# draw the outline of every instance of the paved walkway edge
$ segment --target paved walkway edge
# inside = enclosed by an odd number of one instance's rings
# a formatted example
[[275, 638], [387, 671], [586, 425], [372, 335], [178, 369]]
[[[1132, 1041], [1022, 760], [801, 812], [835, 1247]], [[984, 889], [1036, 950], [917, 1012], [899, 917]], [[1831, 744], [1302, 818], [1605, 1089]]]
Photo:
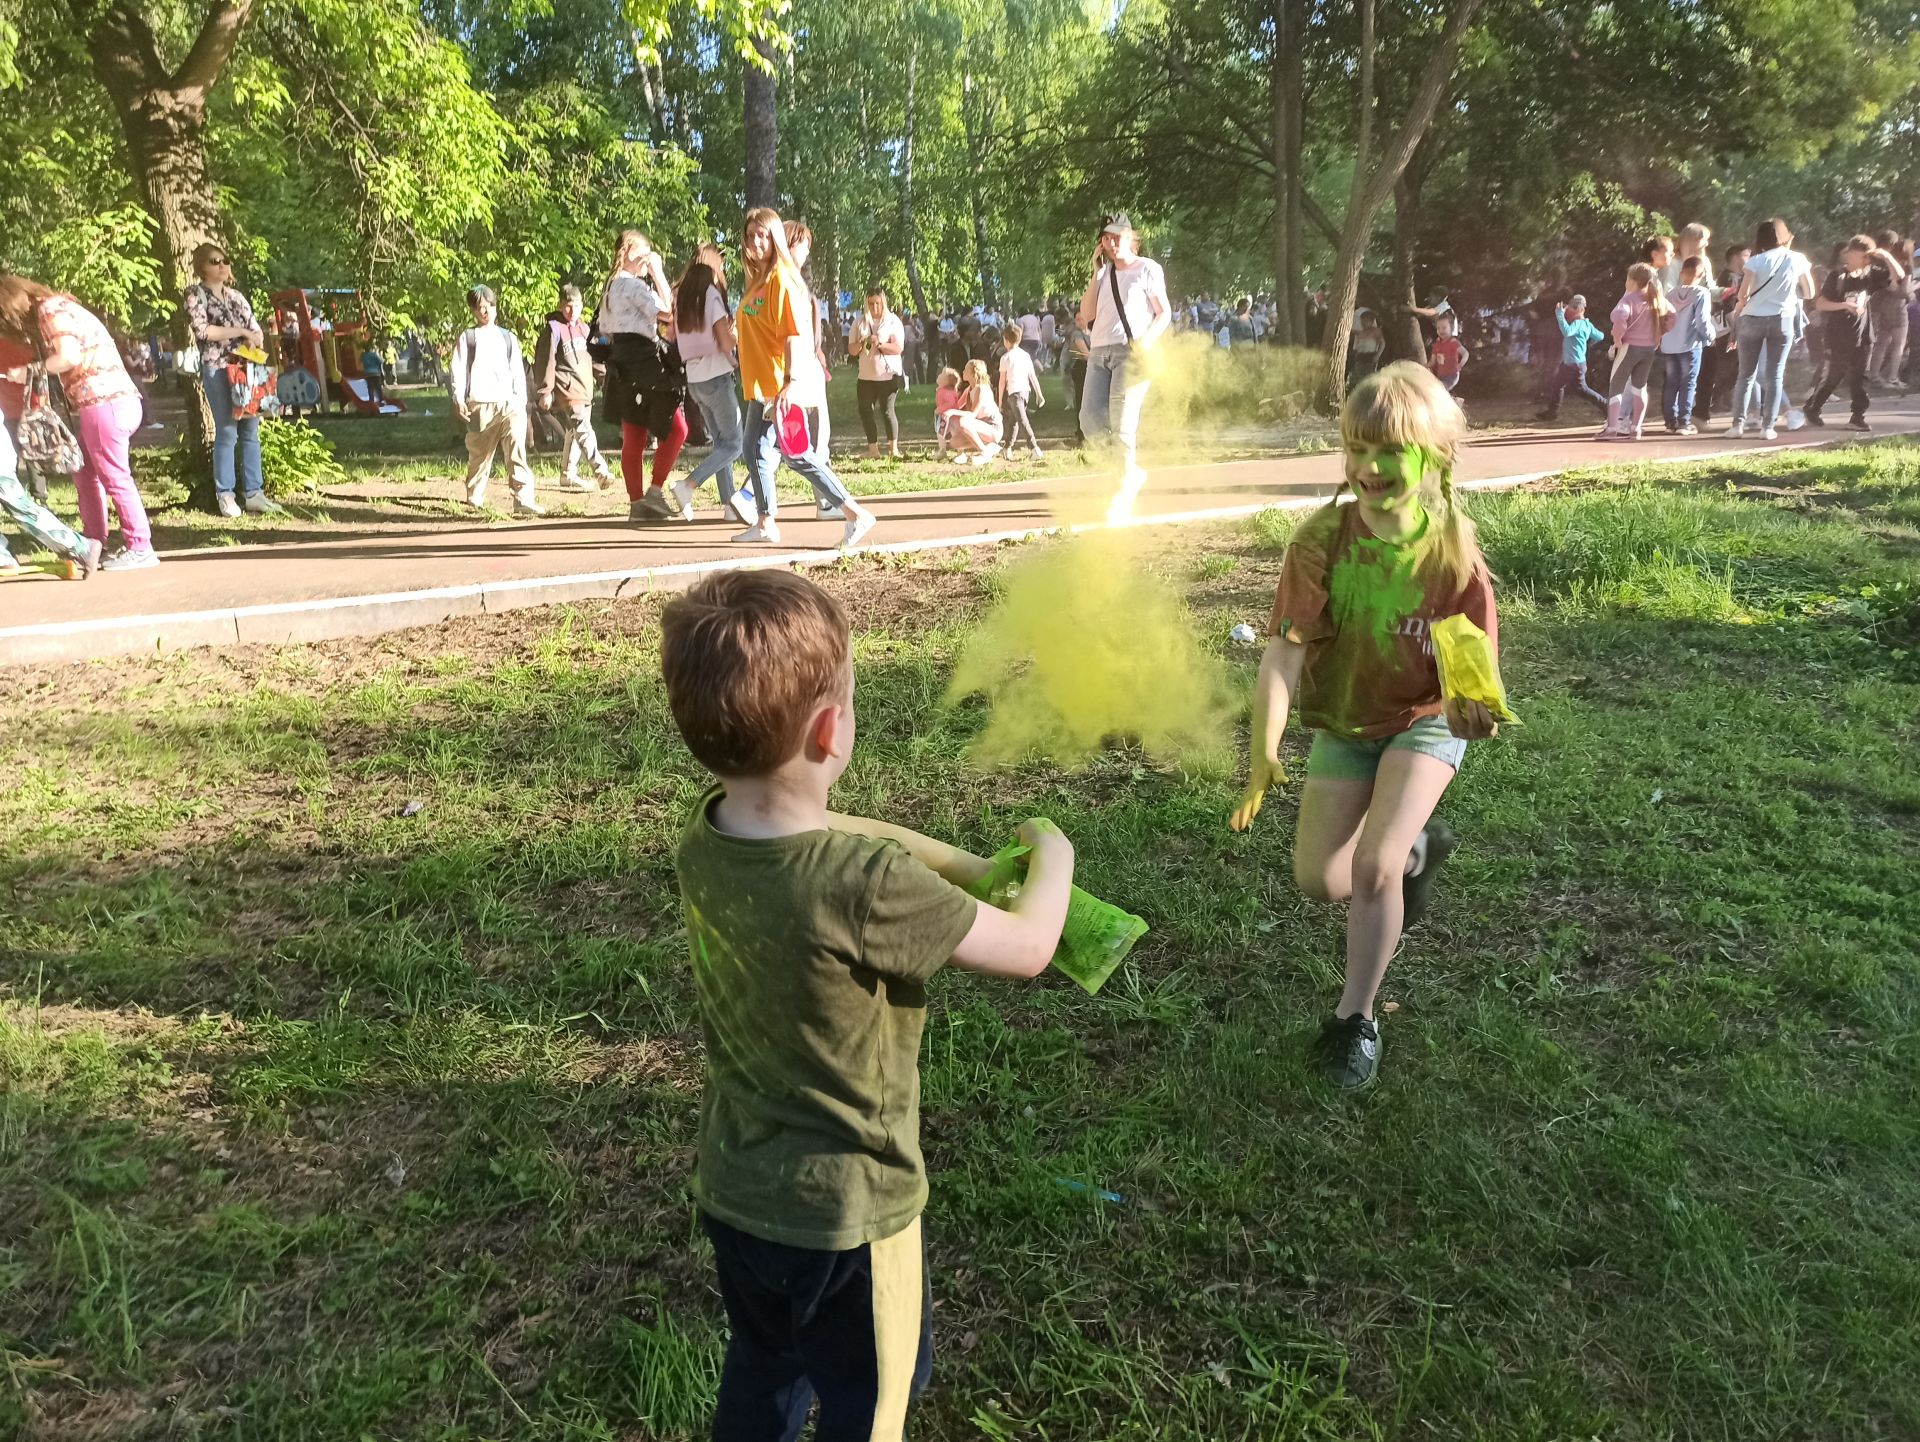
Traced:
[[[685, 588], [701, 575], [728, 569], [830, 564], [843, 557], [838, 550], [750, 553], [699, 562], [491, 582], [410, 591], [0, 628], [0, 665], [49, 664], [141, 654], [164, 654], [193, 647], [244, 644], [295, 644], [421, 627], [456, 617]], [[981, 546], [1106, 528], [1104, 523], [1045, 525], [862, 546], [853, 555], [903, 554]], [[1149, 515], [1128, 523], [1137, 528], [1246, 518], [1266, 510], [1296, 510], [1324, 504], [1326, 496], [1308, 496]], [[1691, 463], [1853, 442], [1836, 440], [1818, 445], [1747, 446], [1666, 459], [1638, 458], [1649, 464]], [[1460, 490], [1486, 492], [1516, 489], [1584, 466], [1461, 482]]]

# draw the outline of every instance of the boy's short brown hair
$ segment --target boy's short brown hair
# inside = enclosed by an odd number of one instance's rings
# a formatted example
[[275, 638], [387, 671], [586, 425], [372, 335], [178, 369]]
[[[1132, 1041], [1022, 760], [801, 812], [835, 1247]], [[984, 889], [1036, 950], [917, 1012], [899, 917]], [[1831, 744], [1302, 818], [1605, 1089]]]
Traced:
[[1022, 327], [1014, 322], [1008, 322], [1001, 327], [1000, 333], [1003, 341], [1013, 345], [1018, 345], [1021, 341], [1024, 333]]
[[662, 669], [671, 710], [687, 747], [700, 762], [719, 777], [749, 777], [768, 774], [797, 754], [807, 722], [821, 704], [838, 696], [847, 683], [850, 664], [848, 621], [835, 601], [811, 582], [786, 570], [720, 572], [702, 580], [666, 607], [661, 620], [663, 638]]

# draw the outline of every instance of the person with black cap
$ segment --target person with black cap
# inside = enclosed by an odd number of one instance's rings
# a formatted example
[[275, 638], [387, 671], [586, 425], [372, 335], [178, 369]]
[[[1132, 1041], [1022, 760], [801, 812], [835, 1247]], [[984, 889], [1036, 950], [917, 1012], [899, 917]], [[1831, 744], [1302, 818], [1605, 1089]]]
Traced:
[[1109, 523], [1126, 521], [1146, 477], [1136, 460], [1138, 422], [1149, 384], [1140, 353], [1168, 329], [1172, 313], [1160, 264], [1139, 254], [1137, 237], [1127, 214], [1106, 216], [1097, 242], [1092, 275], [1081, 300], [1077, 319], [1090, 333], [1087, 370], [1080, 411], [1081, 430], [1095, 444], [1111, 436], [1119, 448], [1123, 464], [1120, 486], [1109, 508]]

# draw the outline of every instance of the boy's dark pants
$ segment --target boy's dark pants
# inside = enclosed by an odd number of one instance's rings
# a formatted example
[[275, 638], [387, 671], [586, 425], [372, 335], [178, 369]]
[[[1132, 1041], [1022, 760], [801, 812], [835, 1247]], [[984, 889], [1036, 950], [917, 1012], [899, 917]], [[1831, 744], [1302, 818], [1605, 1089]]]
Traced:
[[1824, 364], [1819, 385], [1804, 406], [1805, 413], [1817, 417], [1843, 380], [1849, 385], [1852, 419], [1863, 419], [1868, 409], [1867, 370], [1872, 346], [1871, 335], [1837, 336], [1829, 334], [1826, 341]]
[[1562, 363], [1556, 370], [1553, 384], [1546, 397], [1545, 414], [1550, 417], [1557, 416], [1562, 397], [1570, 390], [1584, 396], [1604, 412], [1607, 408], [1607, 401], [1588, 383], [1586, 366]]
[[1707, 343], [1703, 348], [1696, 385], [1692, 421], [1705, 422], [1711, 418], [1713, 396], [1719, 381], [1722, 352], [1718, 340]]
[[713, 1245], [731, 1336], [723, 1367], [713, 1429], [714, 1442], [795, 1442], [816, 1396], [820, 1403], [815, 1442], [857, 1442], [900, 1437], [908, 1400], [926, 1391], [932, 1362], [931, 1307], [920, 1221], [890, 1238], [846, 1251], [821, 1251], [765, 1241], [702, 1213], [701, 1223]]

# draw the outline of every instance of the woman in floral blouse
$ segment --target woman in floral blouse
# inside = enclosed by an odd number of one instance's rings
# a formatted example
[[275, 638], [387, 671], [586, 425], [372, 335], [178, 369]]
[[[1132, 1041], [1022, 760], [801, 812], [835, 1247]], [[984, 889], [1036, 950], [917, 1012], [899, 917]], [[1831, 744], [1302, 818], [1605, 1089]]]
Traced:
[[263, 335], [246, 295], [231, 285], [232, 267], [225, 247], [211, 242], [199, 245], [192, 254], [198, 282], [187, 289], [184, 300], [193, 336], [200, 350], [202, 380], [214, 423], [213, 465], [218, 513], [227, 517], [239, 517], [243, 506], [236, 499], [235, 457], [237, 448], [244, 485], [244, 510], [253, 514], [276, 514], [282, 510], [264, 494], [258, 415], [236, 418], [227, 370], [228, 354], [237, 343], [263, 348]]

